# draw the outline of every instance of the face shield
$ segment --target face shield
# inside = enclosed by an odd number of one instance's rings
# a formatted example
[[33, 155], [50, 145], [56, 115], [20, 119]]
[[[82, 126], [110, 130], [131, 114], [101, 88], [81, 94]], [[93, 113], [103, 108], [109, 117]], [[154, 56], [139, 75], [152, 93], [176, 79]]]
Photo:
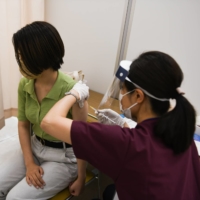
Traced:
[[119, 97], [120, 87], [121, 83], [124, 82], [129, 72], [130, 66], [132, 62], [130, 61], [124, 60], [122, 61], [121, 61], [118, 69], [111, 83], [103, 97], [99, 105], [98, 109], [107, 109], [109, 108], [116, 111], [116, 112], [121, 113], [119, 106], [119, 100], [118, 102]]

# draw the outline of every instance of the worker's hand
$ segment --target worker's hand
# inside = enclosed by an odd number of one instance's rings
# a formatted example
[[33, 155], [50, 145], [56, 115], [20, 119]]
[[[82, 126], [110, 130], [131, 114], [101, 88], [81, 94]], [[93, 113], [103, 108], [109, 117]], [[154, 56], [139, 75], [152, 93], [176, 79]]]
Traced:
[[74, 196], [78, 196], [79, 195], [83, 192], [85, 184], [85, 180], [84, 179], [82, 180], [78, 179], [73, 182], [73, 183], [69, 185], [69, 189], [70, 193]]
[[76, 83], [73, 87], [71, 91], [77, 95], [79, 100], [78, 103], [80, 108], [82, 108], [84, 106], [84, 102], [87, 98], [88, 100], [89, 94], [89, 88], [86, 84], [81, 81], [80, 81]]
[[39, 166], [34, 163], [30, 163], [32, 164], [27, 165], [26, 176], [26, 180], [29, 186], [32, 186], [32, 184], [35, 188], [40, 189], [38, 188], [43, 188], [45, 185], [45, 183], [42, 177], [44, 173], [43, 168]]
[[112, 125], [118, 125], [122, 127], [124, 127], [125, 120], [116, 112], [110, 109], [103, 109], [95, 111], [98, 121], [103, 124]]

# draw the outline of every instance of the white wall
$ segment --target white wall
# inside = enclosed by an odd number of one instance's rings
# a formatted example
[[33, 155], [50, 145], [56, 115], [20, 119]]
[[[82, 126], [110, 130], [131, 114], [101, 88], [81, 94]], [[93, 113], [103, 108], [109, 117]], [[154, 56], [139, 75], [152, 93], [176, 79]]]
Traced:
[[186, 92], [186, 96], [195, 107], [200, 116], [200, 91], [199, 87], [200, 73], [200, 0], [137, 0], [136, 4], [131, 33], [127, 54], [127, 59], [132, 60], [137, 57], [141, 53], [150, 50], [156, 50], [163, 51], [171, 55], [180, 65], [184, 73], [184, 81], [182, 85], [183, 90]]
[[[115, 65], [124, 9], [126, 0], [72, 0], [45, 0], [45, 20], [53, 24], [59, 31], [64, 42], [66, 51], [64, 59], [63, 71], [71, 71], [81, 69], [84, 71], [90, 88], [101, 93], [105, 92], [113, 75]], [[186, 93], [186, 96], [195, 107], [200, 116], [200, 90], [198, 89], [199, 71], [198, 67], [200, 63], [200, 0], [137, 0], [132, 25], [126, 59], [132, 60], [137, 57], [140, 53], [150, 50], [156, 50], [163, 51], [171, 55], [180, 64], [185, 76], [182, 87]]]
[[126, 0], [58, 0], [45, 0], [45, 20], [53, 24], [58, 30], [65, 44], [65, 51], [64, 64], [62, 67], [62, 71], [70, 71], [82, 69], [86, 76], [86, 79], [90, 88], [98, 92], [103, 93], [105, 92], [113, 77], [118, 47], [123, 16], [124, 8]]

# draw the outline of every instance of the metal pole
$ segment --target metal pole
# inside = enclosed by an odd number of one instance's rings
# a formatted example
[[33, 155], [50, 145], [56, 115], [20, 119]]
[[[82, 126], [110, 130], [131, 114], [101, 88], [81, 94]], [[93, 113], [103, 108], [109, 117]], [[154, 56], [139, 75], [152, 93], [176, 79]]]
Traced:
[[124, 11], [124, 15], [122, 23], [122, 27], [119, 41], [118, 50], [115, 67], [114, 72], [115, 73], [119, 66], [120, 61], [126, 59], [126, 57], [128, 45], [130, 34], [133, 17], [136, 0], [127, 0], [126, 3]]

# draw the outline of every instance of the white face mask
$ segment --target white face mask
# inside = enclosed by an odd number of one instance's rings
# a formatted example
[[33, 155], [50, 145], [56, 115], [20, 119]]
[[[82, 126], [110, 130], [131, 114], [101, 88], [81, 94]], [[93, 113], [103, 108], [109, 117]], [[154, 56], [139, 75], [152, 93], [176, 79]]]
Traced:
[[132, 92], [133, 91], [135, 91], [133, 90], [129, 92], [128, 92], [123, 95], [120, 93], [119, 96], [119, 104], [121, 112], [125, 115], [124, 116], [130, 119], [132, 119], [131, 110], [130, 109], [138, 104], [137, 102], [129, 107], [129, 108], [123, 110], [121, 102], [122, 98], [126, 95]]

